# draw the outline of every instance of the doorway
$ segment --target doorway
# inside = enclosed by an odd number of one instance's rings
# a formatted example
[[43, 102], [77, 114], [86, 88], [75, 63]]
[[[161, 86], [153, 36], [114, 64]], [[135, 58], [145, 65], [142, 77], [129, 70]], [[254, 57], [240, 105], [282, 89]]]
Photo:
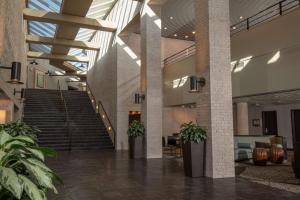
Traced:
[[141, 113], [138, 111], [130, 111], [129, 114], [129, 125], [134, 121], [140, 121], [141, 119]]
[[277, 115], [277, 112], [275, 111], [264, 111], [262, 112], [263, 130], [263, 135], [278, 135]]
[[292, 117], [292, 128], [293, 140], [294, 158], [294, 165], [295, 173], [298, 178], [300, 178], [300, 110], [293, 110], [291, 111]]

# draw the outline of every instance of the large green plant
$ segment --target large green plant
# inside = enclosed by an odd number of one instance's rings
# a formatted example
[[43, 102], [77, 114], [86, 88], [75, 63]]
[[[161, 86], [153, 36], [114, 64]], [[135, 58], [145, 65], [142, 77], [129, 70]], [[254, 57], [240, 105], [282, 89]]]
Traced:
[[50, 149], [39, 147], [35, 139], [34, 133], [35, 129], [31, 129], [27, 126], [28, 136], [23, 132], [18, 132], [18, 128], [11, 128], [14, 127], [18, 127], [11, 124], [9, 130], [11, 130], [10, 134], [6, 132], [2, 125], [0, 133], [0, 199], [11, 200], [15, 200], [19, 199], [24, 200], [47, 200], [46, 193], [49, 190], [53, 190], [56, 194], [57, 191], [54, 185], [54, 181], [62, 182], [57, 175], [49, 168], [44, 164], [45, 156], [55, 156], [56, 152]]
[[5, 124], [0, 125], [0, 131], [4, 130], [5, 131], [12, 136], [20, 136], [18, 135], [28, 136], [35, 140], [37, 140], [37, 136], [40, 132], [40, 130], [35, 127], [31, 127], [26, 124], [25, 123], [20, 121], [15, 121], [17, 122], [12, 122]]
[[197, 125], [192, 122], [188, 122], [190, 123], [185, 123], [181, 125], [180, 135], [184, 143], [190, 142], [194, 142], [194, 143], [198, 144], [206, 140], [207, 139], [207, 135], [206, 130], [201, 127]]
[[144, 125], [140, 122], [135, 120], [135, 121], [132, 122], [129, 127], [127, 132], [130, 137], [136, 137], [143, 136], [145, 133], [145, 129]]

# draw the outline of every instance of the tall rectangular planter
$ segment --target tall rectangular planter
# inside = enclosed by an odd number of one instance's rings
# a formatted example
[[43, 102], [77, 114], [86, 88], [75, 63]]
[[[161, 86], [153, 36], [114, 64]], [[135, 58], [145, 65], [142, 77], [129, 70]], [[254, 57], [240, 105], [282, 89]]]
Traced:
[[139, 159], [144, 157], [144, 137], [140, 137], [142, 136], [138, 137], [129, 137], [129, 155], [130, 159]]
[[205, 143], [203, 142], [199, 144], [193, 143], [194, 142], [189, 142], [184, 144], [183, 145], [183, 153], [184, 167], [185, 175], [191, 177], [195, 178], [198, 177], [203, 177], [205, 173]]

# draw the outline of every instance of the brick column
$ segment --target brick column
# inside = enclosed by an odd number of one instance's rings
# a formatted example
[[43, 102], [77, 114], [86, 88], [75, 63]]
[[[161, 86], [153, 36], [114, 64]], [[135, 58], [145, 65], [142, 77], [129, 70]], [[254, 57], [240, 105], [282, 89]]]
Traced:
[[196, 69], [197, 75], [205, 77], [207, 82], [206, 85], [198, 95], [197, 106], [197, 120], [199, 124], [207, 129], [209, 138], [207, 142], [206, 161], [206, 176], [216, 178], [235, 177], [234, 164], [233, 126], [232, 101], [232, 90], [230, 64], [230, 31], [229, 8], [229, 0], [195, 0], [196, 26], [195, 25], [196, 35]]
[[241, 103], [237, 103], [237, 134], [242, 135], [249, 135], [249, 125], [248, 108], [248, 103], [246, 102], [239, 102]]
[[160, 11], [160, 7], [156, 6], [149, 6], [148, 4], [149, 0], [145, 0], [144, 6], [142, 10], [141, 21], [141, 89], [145, 96], [145, 100], [142, 104], [142, 120], [145, 126], [146, 130], [146, 158], [162, 158], [162, 80], [161, 57], [161, 28]]

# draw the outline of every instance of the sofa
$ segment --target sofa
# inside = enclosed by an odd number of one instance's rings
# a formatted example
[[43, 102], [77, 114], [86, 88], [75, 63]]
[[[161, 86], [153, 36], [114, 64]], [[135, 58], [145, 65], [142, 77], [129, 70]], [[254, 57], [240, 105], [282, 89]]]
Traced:
[[284, 147], [285, 147], [284, 143], [284, 139], [282, 137], [274, 136], [276, 135], [272, 135], [268, 136], [234, 136], [234, 147], [235, 157], [235, 161], [240, 161], [245, 160], [252, 159], [252, 156], [254, 148], [256, 148], [256, 143], [267, 143], [272, 144], [276, 143], [277, 144], [286, 150]]

